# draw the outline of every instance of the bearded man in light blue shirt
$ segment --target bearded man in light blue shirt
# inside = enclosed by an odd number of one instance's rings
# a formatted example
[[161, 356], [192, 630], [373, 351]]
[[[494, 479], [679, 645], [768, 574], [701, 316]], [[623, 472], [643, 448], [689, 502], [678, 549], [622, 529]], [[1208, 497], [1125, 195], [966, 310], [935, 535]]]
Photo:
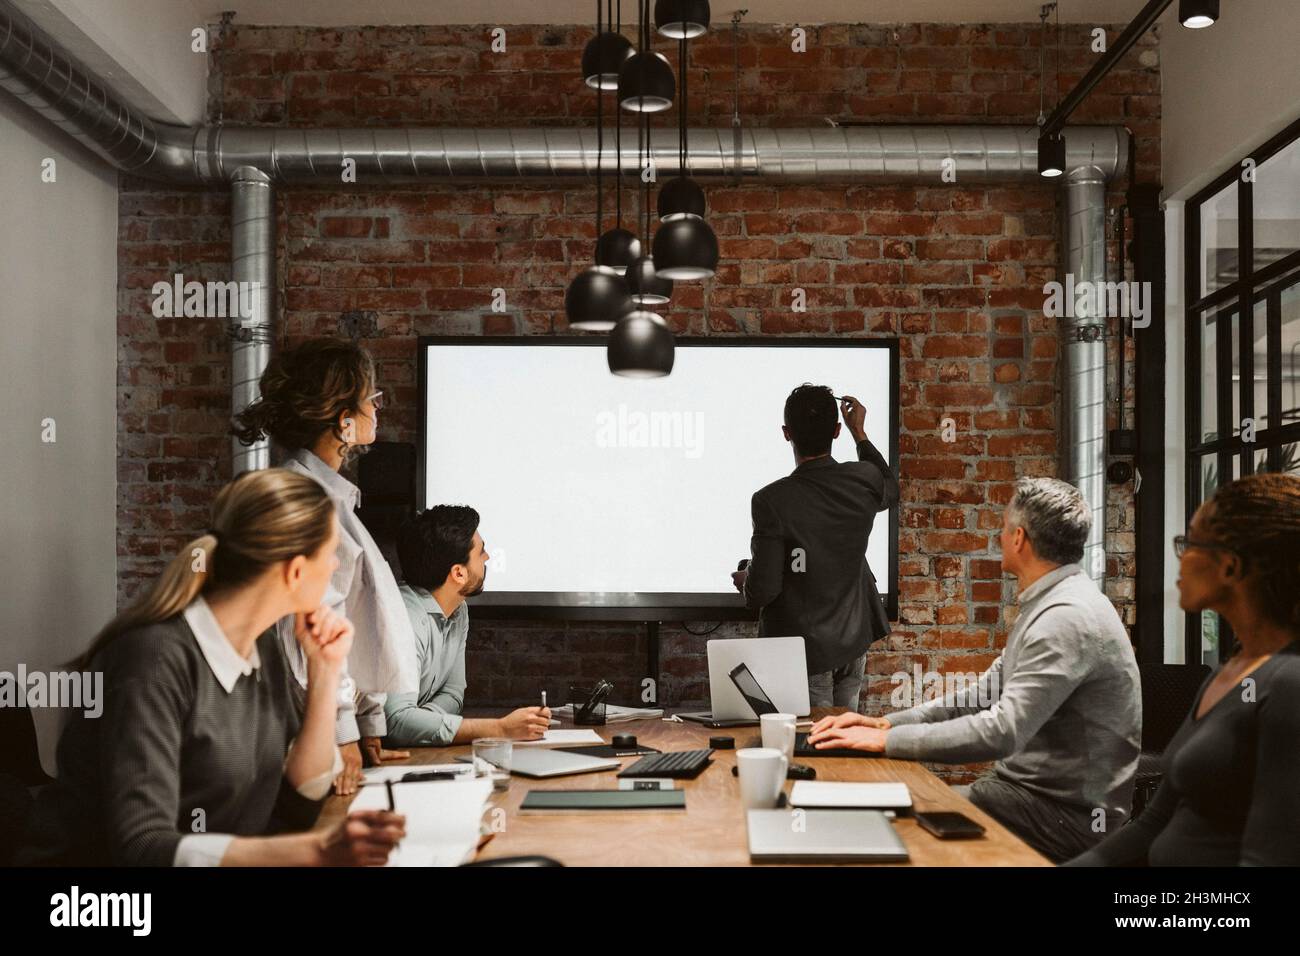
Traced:
[[384, 704], [388, 746], [437, 746], [466, 743], [481, 737], [504, 737], [523, 740], [541, 738], [549, 725], [550, 709], [539, 707], [522, 707], [500, 718], [466, 718], [462, 714], [466, 689], [465, 654], [469, 628], [469, 598], [484, 589], [489, 556], [478, 530], [480, 519], [476, 509], [459, 505], [438, 505], [408, 519], [399, 530], [397, 548], [405, 582], [399, 587], [415, 634], [415, 650], [418, 667], [418, 693], [389, 694]]

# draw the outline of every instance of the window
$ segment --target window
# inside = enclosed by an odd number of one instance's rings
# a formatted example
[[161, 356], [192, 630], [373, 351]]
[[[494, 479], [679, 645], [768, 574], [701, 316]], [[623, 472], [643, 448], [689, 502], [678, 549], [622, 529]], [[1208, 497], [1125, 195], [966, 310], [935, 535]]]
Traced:
[[[1226, 171], [1188, 203], [1186, 224], [1187, 432], [1186, 484], [1187, 521], [1220, 485], [1240, 476], [1268, 470], [1300, 474], [1300, 122]], [[1217, 665], [1233, 643], [1228, 627], [1213, 612], [1186, 615], [1186, 660]]]

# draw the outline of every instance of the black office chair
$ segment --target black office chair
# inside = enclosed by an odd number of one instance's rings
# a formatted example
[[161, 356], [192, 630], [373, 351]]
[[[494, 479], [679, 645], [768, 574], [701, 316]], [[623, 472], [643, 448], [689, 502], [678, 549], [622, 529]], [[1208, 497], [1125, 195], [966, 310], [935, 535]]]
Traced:
[[52, 782], [40, 763], [38, 746], [34, 723], [29, 708], [22, 707], [0, 707], [0, 866], [9, 865], [13, 853], [26, 837], [29, 817], [34, 807], [31, 789]]
[[491, 867], [561, 867], [565, 865], [549, 857], [537, 855], [505, 857], [472, 862], [461, 865], [465, 867], [474, 867], [478, 868]]
[[0, 741], [3, 745], [0, 749], [0, 774], [5, 774], [17, 779], [27, 786], [36, 787], [51, 782], [51, 778], [46, 774], [40, 762], [37, 738], [31, 712], [26, 706], [0, 707]]
[[1161, 764], [1162, 753], [1191, 710], [1198, 691], [1211, 669], [1207, 664], [1190, 664], [1139, 663], [1143, 711], [1142, 744], [1136, 776], [1133, 805], [1130, 821], [1137, 818], [1153, 796], [1163, 776]]

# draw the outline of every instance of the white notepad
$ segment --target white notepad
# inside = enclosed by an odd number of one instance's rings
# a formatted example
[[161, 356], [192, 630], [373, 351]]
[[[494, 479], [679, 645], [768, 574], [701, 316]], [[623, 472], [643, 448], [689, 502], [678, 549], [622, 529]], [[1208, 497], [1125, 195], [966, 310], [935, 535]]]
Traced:
[[791, 791], [790, 802], [792, 806], [808, 808], [845, 808], [891, 810], [906, 810], [912, 807], [910, 792], [906, 784], [899, 782], [835, 782], [797, 781]]
[[[393, 787], [395, 810], [405, 816], [406, 837], [390, 855], [387, 866], [456, 866], [467, 861], [475, 853], [480, 838], [483, 813], [493, 789], [490, 779], [471, 779], [461, 781], [404, 783]], [[386, 787], [370, 786], [362, 789], [348, 810], [384, 810], [388, 808]]]

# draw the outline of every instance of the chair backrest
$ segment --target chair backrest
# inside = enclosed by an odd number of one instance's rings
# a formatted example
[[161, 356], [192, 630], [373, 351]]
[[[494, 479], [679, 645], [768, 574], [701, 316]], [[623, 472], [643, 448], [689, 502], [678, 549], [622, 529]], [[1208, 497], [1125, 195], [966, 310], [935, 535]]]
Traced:
[[4, 742], [0, 749], [0, 774], [10, 774], [28, 786], [36, 786], [50, 782], [41, 765], [35, 727], [30, 710], [25, 706], [0, 707], [0, 741]]
[[1157, 753], [1163, 751], [1191, 710], [1198, 691], [1211, 669], [1208, 665], [1194, 664], [1139, 663], [1142, 694], [1143, 713], [1142, 750]]

